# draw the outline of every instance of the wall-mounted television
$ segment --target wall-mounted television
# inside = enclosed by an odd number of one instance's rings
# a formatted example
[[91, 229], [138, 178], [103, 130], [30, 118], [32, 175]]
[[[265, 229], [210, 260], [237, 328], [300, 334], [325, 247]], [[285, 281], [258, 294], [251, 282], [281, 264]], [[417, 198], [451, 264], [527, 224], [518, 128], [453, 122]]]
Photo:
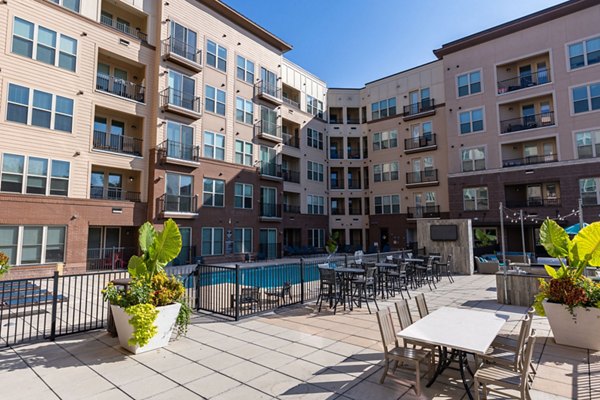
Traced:
[[457, 225], [430, 225], [430, 237], [432, 241], [454, 241], [458, 240], [458, 229]]

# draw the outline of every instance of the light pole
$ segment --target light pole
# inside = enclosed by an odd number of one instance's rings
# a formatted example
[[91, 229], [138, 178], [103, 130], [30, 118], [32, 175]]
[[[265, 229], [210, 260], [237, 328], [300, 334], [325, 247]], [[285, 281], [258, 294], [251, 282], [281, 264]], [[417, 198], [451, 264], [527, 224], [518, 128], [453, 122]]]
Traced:
[[502, 260], [504, 264], [503, 272], [504, 284], [504, 297], [506, 304], [509, 304], [508, 296], [507, 283], [507, 273], [508, 267], [506, 259], [505, 251], [504, 228], [504, 214], [503, 205], [501, 201], [499, 204], [500, 221], [501, 235], [501, 240]]
[[523, 263], [527, 263], [527, 259], [525, 245], [524, 227], [523, 214], [523, 209], [519, 210], [519, 214], [521, 227], [522, 250], [523, 250]]

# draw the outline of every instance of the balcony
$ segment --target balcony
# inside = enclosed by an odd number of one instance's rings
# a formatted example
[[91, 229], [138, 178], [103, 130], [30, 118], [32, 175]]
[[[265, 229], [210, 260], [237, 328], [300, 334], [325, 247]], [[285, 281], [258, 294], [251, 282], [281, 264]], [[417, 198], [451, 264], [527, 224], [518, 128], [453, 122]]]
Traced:
[[426, 151], [435, 150], [437, 149], [437, 145], [436, 134], [427, 134], [422, 136], [411, 138], [405, 139], [404, 142], [405, 147], [404, 152], [408, 154]]
[[281, 204], [267, 203], [261, 203], [260, 208], [260, 221], [276, 221], [281, 220], [282, 216], [282, 209]]
[[440, 205], [425, 205], [427, 206], [407, 207], [407, 219], [428, 218], [440, 218]]
[[300, 109], [300, 91], [288, 85], [284, 84], [282, 86], [282, 98], [283, 102], [297, 109]]
[[501, 133], [507, 133], [520, 131], [538, 128], [543, 127], [552, 126], [555, 124], [554, 117], [554, 112], [546, 112], [539, 114], [504, 120], [500, 121], [501, 129]]
[[296, 101], [289, 98], [284, 94], [282, 97], [283, 102], [295, 108], [300, 109], [300, 105], [299, 102]]
[[137, 138], [95, 130], [93, 137], [93, 149], [100, 150], [137, 156], [142, 156], [142, 140]]
[[256, 124], [254, 126], [254, 130], [255, 136], [278, 143], [283, 142], [282, 133], [282, 127], [275, 123], [271, 122], [267, 120], [261, 120]]
[[163, 59], [171, 61], [195, 72], [200, 72], [202, 69], [202, 51], [184, 42], [173, 37], [169, 37], [162, 42], [163, 54]]
[[329, 115], [328, 122], [331, 124], [342, 124], [344, 123], [343, 114], [343, 108], [339, 107], [330, 107], [329, 110]]
[[285, 133], [283, 133], [282, 136], [282, 140], [284, 145], [296, 148], [300, 148], [300, 139], [297, 135], [293, 135]]
[[140, 202], [140, 192], [135, 192], [123, 190], [122, 188], [116, 187], [99, 186], [91, 185], [90, 188], [90, 198], [93, 199], [109, 200], [118, 201], [123, 201]]
[[283, 211], [284, 213], [295, 214], [300, 214], [300, 206], [297, 205], [283, 204]]
[[348, 107], [347, 109], [346, 107], [346, 123], [349, 124], [360, 124], [360, 110], [361, 109], [357, 108]]
[[145, 99], [145, 89], [142, 85], [132, 82], [131, 82], [111, 76], [98, 73], [96, 79], [96, 89], [108, 93], [131, 100], [144, 103]]
[[337, 207], [333, 208], [332, 206], [331, 211], [331, 215], [345, 215], [345, 211], [343, 207]]
[[341, 180], [337, 180], [331, 179], [330, 182], [330, 189], [337, 190], [343, 190], [344, 188], [344, 182]]
[[283, 103], [281, 93], [281, 89], [274, 84], [269, 84], [260, 80], [255, 86], [255, 95], [260, 98], [264, 100], [277, 105], [281, 105]]
[[296, 183], [300, 183], [300, 173], [301, 172], [288, 169], [282, 169], [282, 173], [283, 179], [286, 182]]
[[166, 140], [158, 146], [159, 153], [162, 161], [169, 164], [179, 165], [193, 167], [198, 167], [200, 164], [199, 158], [200, 152], [199, 146], [188, 145], [183, 143], [171, 140]]
[[158, 200], [158, 209], [163, 218], [169, 218], [190, 219], [195, 218], [198, 214], [197, 202], [198, 198], [197, 195], [192, 196], [190, 195], [179, 195], [163, 194]]
[[407, 188], [415, 187], [439, 185], [438, 176], [438, 169], [427, 169], [429, 170], [410, 172], [406, 173]]
[[361, 189], [361, 183], [360, 178], [356, 178], [358, 179], [349, 179], [348, 182], [348, 189], [352, 189], [356, 190], [357, 189]]
[[192, 94], [187, 93], [171, 88], [166, 88], [160, 94], [162, 110], [194, 119], [199, 119], [201, 116], [201, 98]]
[[429, 116], [435, 114], [435, 104], [434, 99], [426, 99], [416, 103], [414, 103], [403, 107], [403, 117], [404, 121], [406, 121], [418, 118]]
[[519, 90], [551, 82], [550, 69], [544, 69], [532, 73], [524, 74], [499, 81], [497, 85], [498, 94], [502, 94]]
[[258, 166], [258, 171], [261, 176], [266, 179], [275, 180], [279, 181], [283, 179], [282, 170], [282, 165], [273, 162], [259, 161]]
[[101, 24], [110, 27], [131, 37], [138, 39], [142, 41], [147, 42], [147, 34], [141, 31], [140, 28], [133, 28], [129, 23], [125, 21], [120, 18], [115, 19], [108, 15], [103, 10], [100, 20]]
[[548, 155], [541, 155], [529, 156], [521, 158], [503, 160], [502, 163], [503, 168], [521, 166], [554, 162], [558, 161], [558, 154], [550, 154]]
[[541, 207], [561, 207], [561, 201], [559, 197], [546, 197], [548, 198], [540, 197], [531, 197], [524, 200], [518, 200], [506, 201], [506, 207], [511, 208], [518, 208]]

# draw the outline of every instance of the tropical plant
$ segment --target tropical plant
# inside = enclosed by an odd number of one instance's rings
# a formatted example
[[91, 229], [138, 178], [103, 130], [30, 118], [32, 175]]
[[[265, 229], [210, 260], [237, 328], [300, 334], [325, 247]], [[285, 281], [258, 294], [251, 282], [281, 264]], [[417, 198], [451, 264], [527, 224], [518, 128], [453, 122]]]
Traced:
[[497, 242], [497, 236], [486, 232], [482, 229], [477, 228], [476, 230], [475, 228], [475, 235], [476, 241], [480, 243], [478, 244], [482, 247], [490, 246], [496, 244]]
[[340, 234], [340, 232], [338, 231], [334, 231], [329, 234], [329, 238], [326, 242], [325, 249], [326, 250], [328, 254], [332, 255], [333, 254], [337, 251], [338, 247], [338, 242]]
[[543, 301], [564, 304], [573, 313], [573, 308], [579, 306], [600, 308], [600, 284], [594, 282], [582, 274], [587, 266], [600, 267], [600, 222], [593, 223], [584, 228], [571, 240], [567, 232], [554, 221], [547, 219], [542, 225], [540, 231], [540, 241], [550, 256], [557, 258], [561, 264], [557, 270], [545, 264], [546, 273], [551, 277], [550, 281], [540, 278], [540, 289], [535, 298], [534, 307], [538, 314], [544, 316]]
[[163, 268], [172, 260], [178, 256], [182, 246], [181, 236], [177, 224], [170, 218], [164, 223], [162, 231], [157, 231], [151, 223], [147, 222], [139, 229], [139, 244], [142, 254], [131, 258], [127, 267], [132, 279], [127, 289], [117, 287], [110, 282], [103, 291], [105, 299], [113, 305], [121, 306], [131, 317], [129, 323], [134, 327], [134, 333], [128, 344], [143, 346], [158, 332], [154, 323], [158, 314], [156, 307], [164, 306], [178, 302], [182, 304], [176, 322], [178, 334], [185, 334], [190, 320], [191, 310], [184, 301], [185, 288], [180, 280], [173, 276], [168, 276]]
[[0, 253], [0, 277], [1, 277], [9, 271], [11, 267], [10, 268], [9, 262], [9, 258], [5, 253], [1, 252]]

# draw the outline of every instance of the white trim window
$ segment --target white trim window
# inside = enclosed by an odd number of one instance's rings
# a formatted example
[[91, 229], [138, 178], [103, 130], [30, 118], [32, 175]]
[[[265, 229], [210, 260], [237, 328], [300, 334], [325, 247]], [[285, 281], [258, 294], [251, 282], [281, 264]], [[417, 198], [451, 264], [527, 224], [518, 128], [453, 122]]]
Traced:
[[388, 99], [377, 102], [372, 103], [371, 108], [371, 114], [372, 120], [383, 118], [396, 115], [397, 111], [396, 104], [396, 98], [395, 97]]
[[214, 67], [221, 71], [226, 72], [227, 68], [227, 49], [224, 47], [210, 40], [207, 40], [207, 48], [206, 61], [207, 65]]
[[483, 113], [483, 108], [471, 110], [459, 113], [460, 134], [465, 134], [477, 132], [484, 130]]
[[320, 119], [323, 119], [323, 102], [309, 95], [306, 95], [307, 103], [307, 113], [311, 114], [315, 116]]
[[216, 88], [206, 84], [205, 89], [205, 110], [209, 112], [215, 113], [222, 116], [225, 116], [226, 108], [226, 92], [222, 90]]
[[201, 255], [204, 256], [223, 255], [223, 228], [213, 227], [206, 227], [202, 229], [202, 238]]
[[203, 206], [212, 207], [224, 207], [225, 189], [225, 181], [219, 179], [203, 178]]
[[308, 245], [315, 248], [323, 248], [325, 245], [325, 230], [323, 229], [309, 229], [308, 232]]
[[70, 168], [70, 164], [68, 161], [54, 160], [29, 156], [25, 157], [26, 156], [4, 153], [2, 159], [0, 166], [0, 191], [27, 194], [34, 194], [58, 196], [68, 196]]
[[225, 156], [225, 136], [223, 135], [207, 131], [204, 132], [203, 155], [204, 157], [219, 160], [224, 160]]
[[481, 170], [485, 170], [485, 147], [479, 147], [477, 148], [465, 149], [461, 151], [461, 162], [462, 172], [476, 171]]
[[253, 108], [253, 102], [245, 99], [241, 97], [236, 97], [236, 121], [248, 124], [252, 124], [254, 119]]
[[400, 195], [386, 195], [384, 196], [375, 196], [374, 198], [375, 214], [400, 214]]
[[389, 131], [377, 132], [373, 134], [373, 150], [375, 151], [385, 149], [398, 147], [398, 138], [397, 140], [398, 135], [396, 130]]
[[569, 66], [571, 70], [594, 64], [600, 63], [600, 36], [568, 45]]
[[254, 84], [254, 75], [255, 67], [253, 62], [247, 59], [242, 56], [238, 55], [237, 58], [237, 78], [250, 84]]
[[489, 210], [488, 190], [487, 186], [481, 186], [483, 187], [463, 188], [463, 209], [466, 211]]
[[6, 120], [14, 122], [71, 133], [73, 122], [73, 109], [74, 101], [71, 99], [10, 83], [9, 88]]
[[15, 16], [13, 25], [12, 48], [12, 53], [36, 60], [51, 65], [70, 71], [74, 72], [76, 68], [77, 50], [77, 40], [44, 27], [25, 20]]
[[0, 225], [0, 251], [6, 254], [9, 258], [12, 265], [30, 265], [54, 263], [64, 261], [65, 244], [66, 230], [66, 226], [24, 226]]
[[234, 207], [240, 209], [253, 209], [253, 185], [244, 183], [235, 183], [234, 190]]
[[462, 74], [457, 76], [457, 89], [458, 97], [462, 97], [482, 92], [481, 91], [481, 71], [475, 71], [470, 73]]
[[253, 228], [234, 228], [234, 253], [237, 254], [249, 253], [252, 252], [253, 246], [252, 248], [253, 238]]
[[600, 83], [591, 84], [572, 88], [572, 97], [573, 113], [576, 114], [600, 109]]
[[399, 165], [398, 162], [391, 162], [393, 163], [377, 164], [373, 166], [374, 176], [374, 182], [378, 182], [395, 181], [399, 179], [398, 169]]
[[589, 158], [600, 157], [600, 130], [595, 130], [591, 131], [579, 132], [575, 134], [575, 139], [577, 151], [577, 157], [580, 159]]
[[323, 133], [311, 128], [307, 128], [307, 144], [308, 146], [322, 150], [323, 148]]
[[71, 10], [78, 13], [80, 12], [80, 0], [50, 0], [50, 1], [63, 7]]
[[236, 140], [235, 145], [235, 163], [248, 166], [253, 166], [253, 143], [240, 140]]
[[310, 214], [321, 215], [325, 214], [325, 200], [323, 196], [311, 195], [307, 195], [307, 213]]
[[307, 161], [307, 179], [315, 181], [322, 182], [324, 181], [324, 168], [323, 164], [318, 163], [310, 161]]

